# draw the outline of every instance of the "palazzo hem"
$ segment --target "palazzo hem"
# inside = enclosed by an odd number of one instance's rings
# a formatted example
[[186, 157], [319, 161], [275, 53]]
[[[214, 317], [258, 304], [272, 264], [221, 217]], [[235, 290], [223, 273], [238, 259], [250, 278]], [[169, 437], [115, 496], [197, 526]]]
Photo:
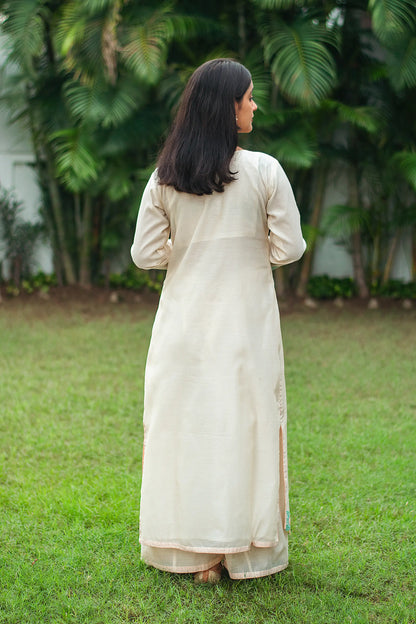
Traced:
[[[236, 580], [265, 577], [283, 571], [288, 567], [289, 563], [287, 562], [284, 564], [267, 569], [255, 572], [242, 572], [238, 573], [229, 571], [226, 562], [223, 562], [223, 558], [221, 555], [210, 563], [210, 568], [222, 562], [231, 579]], [[205, 564], [189, 566], [174, 566], [164, 565], [146, 558], [141, 559], [148, 565], [165, 572], [183, 574], [190, 573], [195, 573], [207, 570], [207, 565]]]
[[279, 541], [278, 539], [266, 542], [253, 541], [247, 546], [227, 548], [217, 547], [207, 547], [203, 546], [199, 547], [191, 546], [184, 546], [180, 544], [172, 542], [161, 542], [150, 540], [140, 539], [139, 541], [142, 545], [164, 549], [169, 549], [171, 548], [188, 552], [212, 554], [230, 554], [248, 552], [253, 546], [257, 548], [272, 548], [279, 545]]
[[[203, 564], [190, 566], [174, 566], [164, 565], [157, 562], [151, 561], [150, 559], [141, 557], [146, 564], [163, 571], [174, 573], [194, 573], [207, 570], [207, 565]], [[223, 556], [221, 555], [214, 560], [210, 566], [211, 567], [215, 566], [223, 560]]]
[[231, 579], [236, 580], [255, 578], [259, 578], [271, 575], [282, 571], [288, 567], [289, 562], [285, 562], [287, 563], [277, 566], [276, 566], [267, 570], [252, 572], [232, 573], [227, 570]]

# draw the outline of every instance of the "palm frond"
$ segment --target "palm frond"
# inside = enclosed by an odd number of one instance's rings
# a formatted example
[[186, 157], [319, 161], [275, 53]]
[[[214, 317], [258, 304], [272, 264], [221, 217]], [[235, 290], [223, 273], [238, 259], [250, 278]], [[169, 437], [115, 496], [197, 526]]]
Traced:
[[114, 202], [119, 201], [130, 194], [133, 188], [133, 184], [130, 170], [129, 172], [124, 165], [116, 169], [114, 167], [108, 170], [109, 178], [109, 182], [106, 188], [106, 193], [109, 199]]
[[106, 15], [99, 15], [89, 16], [83, 5], [76, 0], [70, 0], [64, 6], [56, 26], [55, 45], [61, 56], [62, 64], [67, 71], [72, 72], [86, 83], [92, 84], [95, 76], [104, 74], [104, 65], [102, 49], [103, 32], [106, 26]]
[[344, 239], [350, 236], [353, 232], [361, 231], [368, 222], [368, 213], [361, 207], [342, 204], [336, 204], [328, 208], [322, 220], [321, 226], [323, 234], [328, 234], [338, 238]]
[[415, 191], [416, 189], [416, 152], [402, 151], [397, 153], [393, 157], [393, 162], [396, 166], [399, 172], [406, 180]]
[[67, 103], [75, 121], [82, 123], [91, 123], [95, 125], [101, 124], [105, 127], [115, 126], [123, 122], [130, 117], [133, 111], [136, 110], [140, 101], [140, 93], [137, 87], [131, 81], [123, 80], [118, 82], [117, 88], [102, 82], [96, 82], [91, 85], [87, 85], [77, 82], [70, 82], [65, 85], [64, 92]]
[[76, 0], [70, 0], [63, 6], [59, 20], [57, 22], [55, 37], [55, 42], [63, 56], [67, 56], [75, 45], [80, 43], [84, 38], [87, 21], [87, 16]]
[[94, 14], [108, 10], [113, 9], [115, 5], [120, 5], [125, 4], [126, 0], [81, 0], [84, 7], [90, 14]]
[[362, 106], [352, 107], [339, 102], [338, 111], [340, 120], [351, 124], [358, 128], [359, 128], [373, 134], [377, 132], [380, 128], [381, 122], [377, 109], [367, 106]]
[[330, 93], [336, 82], [336, 66], [334, 60], [326, 45], [337, 46], [337, 39], [335, 33], [328, 30], [322, 25], [308, 20], [300, 19], [289, 25], [277, 18], [262, 27], [266, 61], [270, 62], [274, 78], [283, 93], [289, 100], [300, 103], [306, 107], [314, 107], [325, 97]]
[[174, 14], [169, 5], [163, 5], [146, 18], [147, 19], [124, 29], [122, 38], [123, 42], [120, 51], [121, 56], [127, 68], [131, 70], [138, 78], [149, 84], [155, 84], [160, 78], [165, 67], [168, 44], [176, 39], [180, 41], [197, 36], [203, 32], [211, 31], [214, 27], [212, 20], [201, 18], [196, 18], [184, 15]]
[[166, 8], [162, 8], [160, 11], [156, 11], [145, 23], [132, 26], [126, 29], [126, 36], [128, 43], [121, 48], [121, 56], [125, 63], [126, 67], [132, 71], [138, 78], [149, 84], [155, 84], [159, 78], [165, 63], [167, 51], [167, 42], [172, 39], [173, 31], [173, 27], [172, 22], [166, 12]]
[[358, 106], [354, 107], [335, 100], [325, 100], [322, 104], [322, 109], [325, 111], [333, 111], [337, 113], [339, 121], [350, 124], [355, 127], [366, 131], [371, 134], [379, 131], [382, 125], [382, 117], [379, 110], [377, 108], [369, 106]]
[[396, 38], [416, 25], [416, 8], [414, 0], [369, 0], [368, 7], [371, 13], [373, 30], [382, 42], [388, 45], [392, 37]]
[[67, 129], [56, 132], [51, 136], [55, 155], [56, 168], [58, 176], [69, 191], [74, 192], [79, 192], [88, 188], [90, 184], [97, 180], [100, 171], [102, 167], [102, 163], [91, 150], [86, 134], [80, 129]]
[[154, 36], [142, 26], [135, 29], [135, 37], [121, 50], [121, 56], [124, 61], [127, 68], [133, 72], [136, 77], [149, 84], [155, 84], [159, 79], [166, 60], [167, 48], [166, 41], [158, 36]]
[[[252, 0], [253, 3], [263, 9], [270, 10], [282, 10], [299, 7], [299, 0]], [[313, 3], [315, 0], [304, 0], [303, 4]]]
[[162, 77], [158, 86], [158, 91], [159, 99], [163, 101], [169, 110], [175, 109], [179, 101], [185, 86], [194, 68], [186, 67], [179, 67], [173, 64], [169, 66], [167, 70]]
[[40, 4], [37, 0], [14, 0], [8, 8], [8, 15], [2, 26], [3, 31], [10, 36], [13, 43], [9, 56], [10, 60], [17, 62], [29, 75], [35, 75], [34, 63], [34, 59], [42, 53], [44, 42], [44, 19], [48, 13], [47, 9]]
[[259, 129], [268, 131], [274, 135], [280, 131], [282, 127], [288, 126], [293, 121], [298, 119], [298, 115], [296, 109], [272, 108], [269, 102], [268, 108], [260, 109], [255, 114], [254, 121], [256, 130], [256, 134]]
[[264, 65], [263, 52], [260, 47], [254, 47], [244, 59], [244, 64], [249, 70], [251, 74], [254, 87], [253, 94], [254, 99], [260, 111], [265, 111], [269, 108], [272, 83], [270, 72]]
[[388, 49], [388, 53], [386, 58], [388, 75], [391, 83], [396, 90], [399, 91], [405, 88], [412, 88], [416, 86], [416, 36], [408, 33], [391, 41]]
[[279, 160], [284, 166], [299, 169], [306, 169], [311, 167], [315, 161], [318, 155], [318, 146], [314, 140], [304, 132], [302, 128], [298, 128], [284, 134], [275, 140], [268, 143], [267, 148], [268, 152]]

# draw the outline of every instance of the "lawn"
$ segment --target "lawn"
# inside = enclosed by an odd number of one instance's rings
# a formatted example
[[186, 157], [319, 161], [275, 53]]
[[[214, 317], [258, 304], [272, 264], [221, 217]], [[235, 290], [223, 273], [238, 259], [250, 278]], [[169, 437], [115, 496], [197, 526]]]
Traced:
[[336, 309], [328, 304], [317, 310], [295, 309], [282, 314], [289, 410], [289, 449], [292, 525], [289, 568], [279, 575], [248, 581], [223, 580], [217, 587], [194, 586], [191, 575], [171, 575], [144, 566], [139, 559], [138, 527], [142, 429], [143, 371], [155, 307], [142, 304], [56, 305], [51, 301], [4, 302], [0, 308], [0, 624], [86, 624], [157, 623], [180, 624], [389, 623], [407, 624], [416, 621], [415, 423], [416, 407], [416, 310], [369, 310], [355, 306]]

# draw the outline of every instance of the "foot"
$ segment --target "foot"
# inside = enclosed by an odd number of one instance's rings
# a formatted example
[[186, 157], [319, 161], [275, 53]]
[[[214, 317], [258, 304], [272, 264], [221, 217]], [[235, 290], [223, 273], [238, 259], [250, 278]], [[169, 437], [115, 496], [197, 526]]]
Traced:
[[195, 584], [201, 584], [205, 583], [210, 584], [215, 584], [219, 582], [221, 578], [222, 570], [222, 564], [218, 563], [210, 569], [194, 573], [194, 580]]

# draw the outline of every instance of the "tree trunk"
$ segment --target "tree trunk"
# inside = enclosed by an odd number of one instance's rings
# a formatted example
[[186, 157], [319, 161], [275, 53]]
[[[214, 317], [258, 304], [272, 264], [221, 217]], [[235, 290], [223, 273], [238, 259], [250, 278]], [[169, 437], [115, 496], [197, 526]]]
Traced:
[[373, 242], [373, 250], [371, 262], [371, 267], [370, 284], [372, 285], [378, 283], [380, 276], [380, 239], [381, 235], [379, 230], [375, 236], [374, 235]]
[[395, 255], [397, 247], [401, 234], [401, 228], [398, 228], [396, 231], [390, 244], [388, 253], [384, 268], [382, 279], [382, 284], [386, 284], [389, 279], [390, 279], [393, 262]]
[[283, 299], [286, 293], [286, 283], [284, 271], [284, 267], [276, 267], [273, 271], [273, 276], [275, 287], [276, 292], [278, 299]]
[[61, 258], [66, 282], [70, 285], [76, 284], [76, 277], [73, 263], [66, 245], [65, 228], [64, 223], [62, 203], [59, 187], [55, 179], [51, 170], [50, 163], [48, 163], [48, 186], [50, 195], [53, 214], [57, 235], [57, 240], [60, 248], [59, 250], [59, 254]]
[[369, 296], [369, 291], [368, 287], [366, 283], [363, 265], [362, 254], [362, 250], [361, 235], [359, 229], [353, 233], [351, 237], [352, 247], [352, 256], [353, 262], [354, 278], [358, 288], [358, 293], [360, 298], [364, 299]]
[[80, 246], [80, 260], [79, 281], [81, 286], [86, 287], [91, 286], [91, 231], [92, 209], [92, 197], [88, 194], [84, 195], [82, 222], [82, 228]]
[[[49, 193], [50, 201], [52, 209], [52, 214], [56, 235], [56, 240], [54, 245], [55, 236], [51, 236], [51, 242], [54, 246], [54, 255], [59, 256], [60, 260], [59, 264], [62, 265], [66, 282], [71, 285], [76, 283], [76, 276], [72, 260], [67, 247], [63, 214], [63, 210], [60, 191], [54, 174], [52, 162], [52, 156], [47, 146], [47, 142], [43, 138], [42, 130], [37, 125], [34, 114], [29, 105], [29, 122], [33, 147], [35, 154], [39, 178], [42, 178], [42, 174], [43, 162], [46, 167], [46, 174], [44, 177], [44, 181]], [[31, 99], [28, 94], [28, 101]]]
[[21, 255], [18, 254], [11, 259], [12, 274], [14, 285], [18, 288], [20, 287], [21, 283], [22, 263], [22, 259]]
[[[351, 240], [352, 256], [354, 277], [358, 290], [359, 297], [363, 299], [367, 298], [369, 295], [369, 290], [366, 282], [365, 275], [362, 248], [361, 233], [360, 229], [355, 229], [351, 235]], [[354, 166], [350, 166], [349, 175], [349, 205], [352, 206], [358, 207], [360, 203], [358, 190], [357, 175]]]
[[[317, 169], [314, 187], [314, 199], [312, 213], [309, 225], [316, 231], [319, 225], [321, 215], [327, 175], [327, 167], [321, 166]], [[314, 255], [315, 243], [315, 237], [304, 255], [302, 262], [301, 270], [296, 295], [303, 298], [306, 294], [307, 285], [310, 275]]]

